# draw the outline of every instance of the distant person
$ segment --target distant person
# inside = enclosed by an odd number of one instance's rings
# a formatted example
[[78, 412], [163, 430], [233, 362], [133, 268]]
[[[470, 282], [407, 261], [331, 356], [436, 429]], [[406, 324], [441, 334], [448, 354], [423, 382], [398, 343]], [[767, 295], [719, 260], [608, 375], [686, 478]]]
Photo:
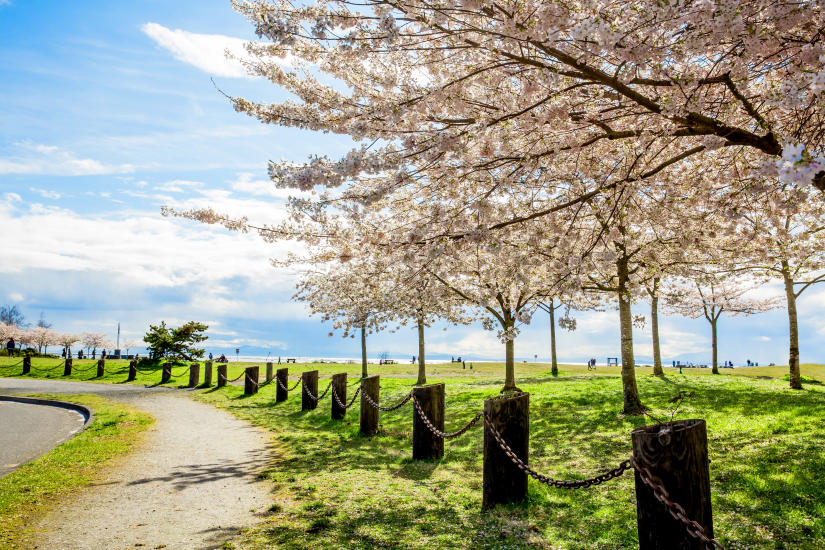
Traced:
[[281, 358], [282, 357], [278, 356], [278, 364], [281, 364]]
[[463, 370], [464, 369], [466, 369], [466, 365], [465, 361], [462, 361]]
[[13, 338], [10, 338], [6, 344], [7, 354], [10, 358], [14, 356], [15, 348], [15, 342]]
[[213, 356], [212, 352], [210, 352], [208, 357], [209, 357], [210, 362], [213, 358]]
[[674, 369], [676, 366], [676, 361], [674, 360], [672, 364]]
[[63, 348], [62, 353], [62, 357], [65, 358], [66, 358], [66, 348]]
[[106, 351], [104, 348], [101, 352], [101, 359], [105, 359], [106, 357]]
[[414, 364], [416, 363], [416, 356], [412, 356], [412, 360], [411, 363]]

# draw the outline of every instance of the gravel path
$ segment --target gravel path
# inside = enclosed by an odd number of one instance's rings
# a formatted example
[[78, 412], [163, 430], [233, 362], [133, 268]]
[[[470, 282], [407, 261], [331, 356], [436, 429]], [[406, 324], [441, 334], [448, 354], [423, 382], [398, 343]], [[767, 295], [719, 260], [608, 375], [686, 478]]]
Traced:
[[97, 393], [118, 401], [125, 401], [155, 416], [156, 422], [148, 431], [143, 443], [130, 453], [106, 466], [100, 478], [95, 484], [73, 496], [64, 506], [53, 509], [34, 525], [36, 548], [137, 550], [161, 548], [170, 549], [218, 548], [241, 528], [255, 524], [271, 503], [268, 486], [256, 477], [267, 463], [270, 452], [268, 434], [216, 408], [188, 399], [183, 391], [153, 390], [136, 387], [49, 381], [0, 379], [0, 393], [42, 392]]

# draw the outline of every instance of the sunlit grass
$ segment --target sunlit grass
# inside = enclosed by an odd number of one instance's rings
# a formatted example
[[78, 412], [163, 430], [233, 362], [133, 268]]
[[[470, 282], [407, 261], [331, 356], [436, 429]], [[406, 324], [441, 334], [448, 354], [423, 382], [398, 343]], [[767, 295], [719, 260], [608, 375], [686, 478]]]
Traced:
[[[300, 396], [296, 391], [286, 403], [274, 404], [274, 388], [265, 388], [255, 397], [243, 397], [241, 387], [199, 392], [198, 397], [272, 430], [278, 447], [265, 475], [275, 482], [275, 504], [268, 522], [246, 533], [240, 548], [527, 548], [616, 549], [637, 547], [633, 479], [629, 474], [600, 487], [570, 492], [547, 488], [531, 480], [527, 503], [481, 512], [481, 428], [477, 428], [457, 440], [447, 442], [444, 460], [411, 462], [411, 406], [382, 416], [382, 434], [371, 438], [359, 436], [357, 403], [344, 422], [330, 420], [328, 398], [314, 411], [300, 413]], [[731, 376], [668, 375], [662, 380], [639, 373], [641, 396], [654, 415], [669, 418], [671, 405], [666, 401], [681, 389], [693, 390], [696, 395], [679, 409], [677, 418], [705, 418], [708, 425], [715, 528], [719, 539], [729, 548], [825, 548], [825, 481], [821, 474], [825, 456], [825, 394], [818, 384], [799, 392], [786, 389], [787, 382]], [[562, 478], [586, 477], [613, 466], [630, 455], [630, 430], [652, 420], [621, 417], [621, 381], [614, 375], [550, 377], [545, 366], [522, 375], [518, 385], [531, 393], [531, 463], [541, 471]], [[431, 381], [447, 383], [447, 430], [462, 426], [502, 384], [493, 374], [479, 378], [431, 376]], [[387, 377], [382, 378], [382, 402], [407, 394], [413, 380]]]
[[129, 406], [92, 395], [50, 394], [38, 394], [37, 397], [74, 402], [89, 406], [95, 411], [95, 419], [86, 429], [49, 452], [0, 479], [0, 548], [26, 548], [32, 519], [39, 517], [52, 502], [65, 502], [71, 493], [91, 482], [108, 459], [128, 451], [140, 435], [153, 421], [151, 415], [137, 411]]

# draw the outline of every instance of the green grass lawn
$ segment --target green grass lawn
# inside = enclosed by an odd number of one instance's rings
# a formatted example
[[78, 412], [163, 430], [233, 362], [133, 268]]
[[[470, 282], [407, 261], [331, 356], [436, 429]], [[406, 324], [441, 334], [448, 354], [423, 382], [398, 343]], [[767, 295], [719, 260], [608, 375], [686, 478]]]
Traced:
[[31, 518], [38, 518], [51, 503], [67, 498], [76, 490], [91, 483], [106, 461], [129, 450], [143, 431], [154, 421], [151, 415], [137, 411], [128, 406], [93, 395], [39, 394], [31, 396], [80, 403], [95, 409], [95, 419], [86, 429], [48, 453], [0, 479], [0, 548], [27, 548]]
[[[345, 421], [330, 421], [328, 396], [315, 411], [300, 413], [300, 392], [293, 392], [285, 403], [275, 404], [272, 385], [251, 398], [242, 397], [242, 387], [198, 391], [197, 397], [265, 427], [275, 434], [276, 448], [265, 475], [275, 483], [274, 504], [267, 520], [235, 542], [241, 548], [496, 548], [617, 549], [637, 547], [633, 478], [628, 474], [599, 487], [570, 491], [548, 488], [531, 480], [527, 503], [481, 511], [482, 430], [479, 426], [460, 438], [446, 442], [444, 460], [411, 462], [411, 405], [390, 413], [381, 413], [382, 433], [371, 438], [358, 435], [358, 405], [349, 410]], [[638, 373], [641, 396], [655, 416], [670, 417], [668, 399], [682, 389], [695, 391], [695, 396], [681, 407], [676, 418], [707, 419], [715, 530], [718, 538], [727, 548], [825, 548], [825, 387], [814, 384], [799, 392], [786, 389], [786, 382], [728, 375], [700, 377], [696, 368], [683, 376], [669, 372], [664, 380]], [[550, 377], [547, 366], [520, 368], [519, 387], [531, 393], [531, 464], [541, 472], [565, 479], [588, 477], [612, 467], [631, 455], [630, 431], [652, 420], [621, 417], [621, 380], [599, 368], [599, 375]], [[486, 377], [430, 376], [430, 382], [446, 382], [447, 431], [460, 427], [480, 409], [485, 398], [496, 394], [503, 381], [491, 371]], [[382, 377], [382, 402], [386, 403], [409, 392], [413, 379]]]
[[[33, 358], [32, 371], [27, 377], [50, 379], [66, 379], [79, 381], [113, 383], [126, 383], [129, 360], [106, 360], [106, 374], [100, 378], [96, 377], [96, 360], [73, 360], [73, 374], [69, 377], [63, 377], [62, 359], [52, 358]], [[478, 378], [501, 377], [503, 370], [503, 362], [471, 362], [465, 370], [460, 363], [428, 363], [427, 369], [430, 376], [448, 376]], [[289, 367], [291, 378], [297, 380], [301, 372], [307, 370], [318, 370], [321, 377], [344, 371], [351, 377], [359, 377], [361, 372], [360, 363], [348, 363], [320, 363], [274, 364], [275, 369]], [[787, 366], [720, 369], [722, 376], [735, 376], [781, 378], [789, 372]], [[585, 365], [560, 364], [561, 376], [616, 376], [621, 372], [619, 367], [598, 366], [595, 371], [589, 371]], [[407, 377], [415, 377], [418, 367], [409, 363], [392, 365], [369, 364], [369, 373]], [[22, 377], [22, 365], [17, 365], [22, 359], [1, 356], [0, 361], [0, 377]], [[518, 362], [516, 366], [516, 376], [539, 376], [549, 371], [549, 365], [545, 363]], [[825, 383], [825, 364], [802, 364], [802, 375], [810, 380]], [[265, 363], [239, 362], [229, 362], [227, 375], [229, 379], [237, 378], [246, 367], [259, 365], [262, 380], [265, 375]], [[172, 369], [173, 376], [167, 387], [181, 387], [188, 384], [188, 374], [185, 370], [187, 364], [181, 364]], [[147, 374], [139, 373], [134, 383], [141, 385], [159, 385], [161, 375], [159, 367], [152, 372]], [[686, 369], [682, 372], [691, 375], [711, 375], [711, 369], [696, 368]], [[637, 376], [652, 374], [652, 367], [637, 367]], [[665, 367], [665, 373], [678, 374], [679, 368]], [[217, 380], [217, 362], [213, 368], [213, 385]], [[203, 379], [203, 366], [201, 366], [201, 382]]]

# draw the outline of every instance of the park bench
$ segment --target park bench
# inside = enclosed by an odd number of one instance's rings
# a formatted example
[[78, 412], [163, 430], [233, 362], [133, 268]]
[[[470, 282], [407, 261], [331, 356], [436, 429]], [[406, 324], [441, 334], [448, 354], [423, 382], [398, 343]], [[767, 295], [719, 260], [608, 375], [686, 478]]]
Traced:
[[296, 358], [287, 358], [286, 361], [286, 363], [296, 363]]

